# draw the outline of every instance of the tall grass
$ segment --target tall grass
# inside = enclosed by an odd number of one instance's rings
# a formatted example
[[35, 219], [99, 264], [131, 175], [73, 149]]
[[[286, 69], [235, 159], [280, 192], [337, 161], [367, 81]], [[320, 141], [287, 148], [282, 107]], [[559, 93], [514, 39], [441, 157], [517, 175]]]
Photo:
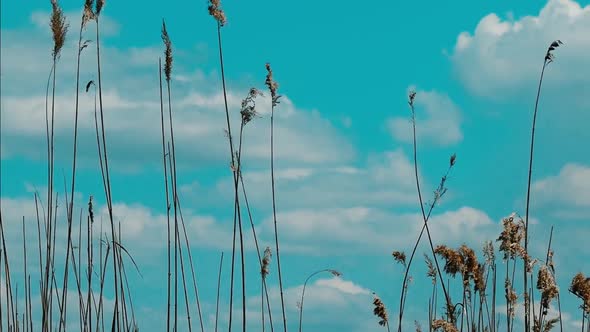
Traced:
[[[64, 175], [65, 229], [58, 228], [60, 197], [55, 186], [56, 116], [61, 111], [56, 102], [59, 61], [69, 27], [58, 0], [51, 0], [50, 26], [52, 33], [51, 67], [46, 89], [45, 123], [47, 151], [47, 197], [41, 198], [36, 191], [34, 196], [37, 231], [39, 307], [34, 304], [31, 284], [37, 281], [31, 273], [31, 250], [27, 239], [31, 231], [22, 217], [23, 280], [14, 280], [11, 254], [7, 245], [6, 223], [0, 207], [0, 273], [3, 277], [4, 299], [0, 299], [0, 330], [17, 331], [67, 331], [76, 320], [67, 316], [72, 271], [78, 305], [77, 327], [82, 331], [138, 331], [141, 323], [136, 315], [136, 300], [128, 273], [129, 261], [141, 277], [141, 272], [131, 254], [123, 244], [124, 227], [114, 219], [103, 92], [100, 33], [100, 19], [105, 0], [85, 0], [77, 43], [71, 180], [69, 188]], [[557, 39], [547, 48], [539, 81], [532, 122], [525, 219], [514, 213], [503, 219], [497, 250], [491, 241], [484, 244], [481, 252], [464, 244], [456, 247], [435, 243], [428, 223], [434, 209], [446, 194], [448, 178], [456, 162], [456, 154], [452, 155], [431, 200], [425, 204], [419, 174], [415, 93], [409, 93], [413, 138], [413, 171], [420, 209], [422, 227], [409, 257], [402, 251], [394, 251], [392, 257], [404, 267], [399, 302], [398, 331], [402, 332], [407, 301], [411, 296], [411, 267], [425, 231], [431, 252], [424, 256], [432, 289], [428, 289], [427, 313], [428, 331], [498, 331], [503, 323], [507, 331], [516, 330], [515, 320], [520, 299], [524, 306], [524, 331], [542, 332], [564, 327], [561, 309], [561, 294], [556, 282], [552, 226], [545, 257], [535, 258], [529, 252], [529, 223], [536, 122], [542, 85], [546, 68], [554, 60], [553, 51], [563, 43]], [[206, 330], [199, 292], [189, 233], [183, 217], [179, 189], [172, 95], [172, 44], [164, 20], [160, 33], [164, 46], [164, 64], [158, 60], [161, 134], [167, 233], [165, 237], [167, 257], [166, 331], [179, 331], [179, 287], [182, 287], [188, 332], [193, 328], [191, 303], [195, 303], [201, 332]], [[256, 100], [263, 93], [254, 87], [249, 90], [239, 109], [241, 120], [237, 142], [233, 139], [222, 43], [222, 29], [227, 21], [219, 0], [208, 0], [208, 10], [216, 24], [223, 97], [233, 183], [233, 230], [229, 293], [228, 331], [233, 328], [235, 267], [238, 235], [241, 273], [241, 293], [242, 331], [248, 328], [247, 314], [246, 251], [248, 247], [242, 221], [242, 206], [247, 213], [257, 257], [257, 270], [260, 274], [260, 325], [263, 332], [268, 328], [274, 331], [268, 280], [273, 249], [261, 247], [243, 176], [246, 125], [257, 116]], [[90, 43], [82, 37], [90, 22], [96, 23], [96, 66], [97, 82], [89, 81], [85, 91], [94, 95], [94, 124], [100, 172], [108, 214], [107, 230], [103, 233], [102, 218], [98, 238], [96, 232], [93, 195], [89, 197], [86, 212], [81, 208], [77, 227], [74, 221], [79, 132], [81, 56]], [[274, 252], [276, 259], [283, 331], [287, 332], [287, 316], [280, 253], [275, 181], [275, 111], [281, 98], [270, 64], [266, 63], [266, 85], [270, 94], [270, 171]], [[568, 291], [581, 301], [581, 332], [590, 331], [590, 279], [580, 272], [572, 278]], [[298, 331], [303, 332], [303, 311], [308, 282], [323, 272], [339, 278], [341, 272], [331, 269], [323, 269], [310, 274], [303, 283], [298, 306]], [[374, 293], [372, 305], [380, 326], [389, 331], [391, 321], [384, 301]], [[221, 252], [217, 277], [214, 330], [219, 328], [224, 253]], [[109, 292], [111, 277], [114, 300], [112, 317], [105, 317], [105, 294]], [[56, 256], [64, 244], [58, 243], [63, 231], [66, 239], [63, 266]], [[521, 260], [523, 277], [522, 290], [516, 279]], [[497, 300], [497, 293], [501, 291], [503, 280], [504, 301]], [[505, 306], [505, 321], [498, 318], [501, 307]], [[443, 310], [440, 314], [440, 289], [444, 295]], [[451, 278], [457, 278], [460, 282], [451, 284]], [[186, 265], [190, 265], [190, 283]], [[557, 316], [551, 312], [557, 304]], [[63, 277], [63, 282], [58, 286], [58, 277]], [[416, 332], [423, 328], [416, 322]], [[503, 263], [497, 263], [497, 256], [501, 257]]]

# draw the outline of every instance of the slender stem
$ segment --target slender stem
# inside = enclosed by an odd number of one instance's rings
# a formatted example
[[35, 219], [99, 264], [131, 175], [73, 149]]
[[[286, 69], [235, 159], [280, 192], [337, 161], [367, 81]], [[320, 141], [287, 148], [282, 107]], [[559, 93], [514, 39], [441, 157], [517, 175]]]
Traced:
[[[231, 166], [236, 166], [235, 160], [233, 140], [232, 136], [227, 97], [227, 93], [224, 68], [221, 33], [221, 26], [218, 21], [217, 30], [221, 73], [224, 102], [226, 117], [228, 138], [231, 157]], [[231, 270], [230, 283], [230, 302], [229, 323], [228, 330], [231, 332], [232, 327], [233, 305], [233, 286], [235, 251], [236, 223], [236, 215], [240, 222], [241, 225], [241, 217], [239, 211], [239, 199], [237, 189], [235, 186], [234, 191], [234, 229]], [[245, 288], [243, 286], [243, 318], [243, 332], [246, 328]], [[234, 171], [234, 185], [237, 181], [237, 175]], [[245, 283], [244, 278], [241, 280]]]
[[217, 290], [216, 303], [215, 324], [215, 332], [219, 331], [218, 330], [218, 326], [219, 308], [220, 294], [221, 282], [221, 278], [223, 262], [224, 253], [222, 251], [221, 255], [219, 267], [218, 277]]
[[[530, 154], [529, 161], [529, 166], [527, 188], [526, 206], [525, 213], [525, 252], [528, 252], [528, 236], [529, 216], [530, 198], [531, 190], [532, 172], [534, 152], [534, 145], [536, 122], [538, 109], [538, 105], [544, 73], [547, 63], [547, 59], [545, 59], [543, 65], [539, 81], [536, 99], [531, 132]], [[530, 320], [529, 303], [525, 298], [525, 331], [530, 332]], [[524, 279], [524, 289], [527, 290], [527, 269], [528, 259], [525, 254], [523, 271]]]
[[159, 59], [159, 85], [160, 97], [161, 119], [162, 150], [163, 162], [166, 203], [167, 225], [167, 268], [168, 266], [167, 280], [167, 331], [170, 331], [170, 322], [171, 280], [171, 248], [170, 225], [170, 209], [168, 180], [166, 156], [165, 132], [163, 99], [162, 76], [162, 70], [161, 59]]
[[[97, 15], [95, 19], [96, 21], [97, 69], [98, 75], [98, 90], [102, 137], [104, 160], [104, 166], [105, 176], [103, 179], [106, 189], [105, 193], [106, 197], [110, 223], [112, 240], [115, 241], [115, 228], [112, 207], [112, 202], [110, 180], [106, 139], [104, 124], [104, 117], [102, 97], [102, 82], [100, 56], [99, 16]], [[117, 264], [117, 248], [113, 245], [113, 259], [112, 259], [114, 274], [113, 280], [114, 284], [115, 301], [114, 306], [114, 316], [117, 328], [120, 332], [121, 329], [119, 315], [119, 276]]]
[[274, 232], [276, 249], [277, 263], [278, 274], [279, 284], [281, 303], [283, 322], [284, 332], [288, 331], [287, 330], [287, 325], [284, 301], [284, 296], [280, 260], [280, 253], [278, 235], [278, 230], [276, 214], [275, 186], [274, 167], [274, 112], [275, 104], [273, 99], [271, 106], [271, 117], [270, 140], [270, 149], [271, 179], [272, 201]]
[[331, 269], [324, 269], [315, 272], [308, 276], [305, 281], [303, 286], [299, 307], [299, 332], [303, 331], [302, 330], [302, 325], [303, 309], [304, 297], [307, 283], [312, 277], [320, 273], [327, 272], [333, 273]]

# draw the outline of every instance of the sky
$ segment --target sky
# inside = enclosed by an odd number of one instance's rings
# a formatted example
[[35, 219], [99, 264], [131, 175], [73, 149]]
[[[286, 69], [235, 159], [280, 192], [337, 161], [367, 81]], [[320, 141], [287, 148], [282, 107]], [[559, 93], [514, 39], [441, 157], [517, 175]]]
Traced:
[[[306, 291], [304, 325], [305, 331], [381, 331], [372, 312], [372, 292], [376, 292], [389, 309], [392, 324], [396, 324], [403, 269], [390, 257], [393, 250], [410, 252], [422, 225], [414, 175], [408, 91], [416, 91], [415, 107], [418, 142], [419, 176], [426, 202], [446, 171], [452, 153], [458, 160], [447, 180], [448, 191], [436, 207], [429, 223], [434, 243], [457, 247], [465, 243], [480, 251], [483, 241], [497, 239], [503, 218], [515, 212], [524, 216], [531, 124], [538, 81], [547, 47], [557, 38], [565, 43], [554, 52], [555, 60], [546, 68], [538, 113], [531, 197], [530, 254], [544, 258], [551, 229], [565, 326], [573, 328], [580, 324], [578, 300], [566, 291], [572, 277], [579, 272], [590, 273], [590, 221], [590, 157], [584, 147], [590, 138], [586, 125], [590, 119], [590, 68], [587, 55], [590, 51], [590, 8], [587, 1], [559, 0], [518, 2], [510, 1], [373, 1], [369, 3], [300, 0], [295, 2], [223, 0], [222, 5], [229, 21], [222, 29], [225, 72], [233, 129], [238, 128], [240, 103], [252, 86], [266, 93], [255, 104], [260, 115], [244, 129], [243, 175], [261, 247], [274, 247], [269, 156], [270, 100], [265, 90], [266, 62], [270, 62], [282, 99], [275, 112], [275, 162], [277, 217], [289, 329], [297, 329], [297, 303], [305, 278], [315, 271], [329, 268], [342, 272], [341, 278], [324, 273], [311, 280]], [[142, 275], [128, 271], [140, 331], [162, 331], [166, 323], [166, 209], [161, 147], [158, 60], [165, 53], [159, 32], [164, 18], [172, 42], [174, 58], [171, 84], [180, 198], [197, 272], [205, 326], [210, 331], [214, 323], [217, 275], [221, 251], [224, 255], [221, 326], [227, 325], [233, 206], [233, 191], [219, 63], [216, 22], [207, 14], [207, 3], [170, 0], [164, 5], [127, 0], [107, 2], [101, 15], [101, 50], [103, 93], [115, 219], [121, 223], [123, 242], [138, 264]], [[47, 164], [45, 129], [45, 93], [51, 62], [50, 1], [4, 1], [1, 5], [1, 163], [1, 208], [14, 275], [22, 275], [23, 216], [31, 248], [36, 245], [34, 192], [46, 198]], [[77, 39], [83, 1], [61, 0], [70, 28], [56, 71], [56, 190], [62, 196], [71, 179]], [[94, 133], [94, 94], [81, 89], [75, 210], [84, 209], [92, 194], [98, 219], [107, 218]], [[425, 325], [430, 283], [421, 257], [431, 249], [423, 242], [413, 268], [405, 321], [410, 329], [415, 319]], [[248, 325], [258, 330], [260, 282], [255, 249], [250, 232], [245, 233], [246, 247]], [[81, 59], [81, 83], [96, 80], [95, 25], [90, 23], [83, 37], [91, 40]], [[268, 283], [276, 325], [279, 321], [278, 280], [274, 255]], [[66, 227], [63, 212], [57, 222]], [[458, 288], [461, 280], [450, 280]]]

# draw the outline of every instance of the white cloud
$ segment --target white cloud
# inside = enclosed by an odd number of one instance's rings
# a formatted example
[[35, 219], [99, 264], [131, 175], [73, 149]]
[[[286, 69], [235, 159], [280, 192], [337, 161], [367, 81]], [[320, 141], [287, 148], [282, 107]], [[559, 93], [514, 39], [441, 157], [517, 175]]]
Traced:
[[[376, 206], [399, 206], [416, 204], [417, 199], [413, 165], [401, 148], [396, 150], [370, 155], [362, 166], [349, 166], [343, 165], [331, 167], [325, 166], [275, 168], [275, 175], [277, 203], [280, 209], [311, 208], [326, 208], [361, 205]], [[255, 206], [264, 208], [268, 211], [271, 196], [270, 169], [253, 167], [245, 162], [243, 172], [244, 182], [250, 203]], [[220, 201], [232, 200], [233, 194], [233, 180], [229, 177], [225, 177], [218, 182], [215, 188], [207, 188], [198, 183], [187, 184], [181, 188], [183, 194], [190, 198], [206, 199], [210, 204], [216, 204]], [[423, 185], [428, 186], [425, 180], [421, 179]], [[211, 195], [212, 189], [217, 195]]]
[[[163, 51], [161, 46], [120, 48], [112, 47], [106, 37], [101, 49], [105, 122], [113, 167], [117, 169], [138, 169], [147, 164], [159, 165], [161, 157], [160, 124], [160, 109], [157, 68], [157, 62]], [[40, 25], [34, 29], [3, 30], [6, 47], [2, 48], [3, 102], [2, 109], [3, 157], [23, 156], [34, 159], [42, 159], [45, 155], [45, 91], [50, 65], [51, 38], [45, 23], [46, 13], [33, 14], [33, 21]], [[175, 53], [175, 70], [172, 76], [179, 75], [173, 82], [172, 92], [178, 161], [180, 165], [229, 163], [229, 153], [224, 132], [226, 122], [218, 75], [213, 71], [207, 74], [189, 67], [193, 60], [193, 53], [179, 48]], [[326, 120], [317, 110], [301, 110], [285, 94], [275, 113], [275, 156], [277, 164], [302, 165], [325, 163], [329, 164], [354, 160], [355, 150], [330, 121]], [[56, 114], [56, 156], [59, 161], [70, 157], [74, 118], [77, 36], [68, 38], [57, 69]], [[88, 93], [82, 92], [87, 81], [96, 80], [95, 50], [92, 43], [82, 54], [80, 114], [80, 150], [82, 165], [96, 165], [96, 146], [94, 130], [94, 88]], [[256, 104], [261, 117], [251, 122], [245, 129], [244, 161], [267, 164], [269, 157], [269, 122], [270, 102], [268, 97], [261, 97]], [[228, 98], [234, 137], [238, 136], [240, 103], [247, 90], [242, 87], [233, 87], [230, 81]]]
[[[277, 217], [279, 228], [279, 233], [284, 250], [302, 253], [309, 255], [330, 255], [352, 252], [358, 254], [362, 252], [388, 252], [397, 248], [407, 248], [414, 244], [423, 225], [422, 215], [418, 213], [395, 213], [380, 209], [361, 206], [318, 210], [304, 209], [279, 213]], [[494, 239], [499, 230], [498, 224], [494, 222], [482, 211], [469, 207], [462, 207], [457, 210], [434, 214], [429, 221], [429, 225], [435, 244], [459, 245], [465, 242], [479, 246], [483, 241]], [[272, 219], [268, 218], [260, 225], [258, 233], [261, 238], [271, 238], [274, 228]]]
[[537, 16], [526, 16], [514, 21], [509, 17], [504, 19], [493, 13], [482, 18], [473, 32], [465, 31], [459, 34], [451, 56], [452, 63], [461, 80], [471, 91], [481, 96], [499, 99], [509, 97], [522, 96], [523, 90], [527, 96], [533, 94], [533, 86], [538, 80], [543, 59], [550, 43], [558, 38], [566, 44], [555, 51], [556, 63], [550, 65], [550, 74], [546, 84], [564, 89], [564, 83], [571, 87], [588, 85], [589, 74], [586, 55], [590, 52], [590, 41], [587, 37], [590, 31], [590, 6], [582, 7], [574, 0], [549, 0]]
[[[462, 121], [460, 109], [447, 95], [436, 91], [417, 91], [415, 102], [416, 110], [416, 131], [418, 140], [426, 140], [428, 143], [443, 146], [451, 145], [459, 142], [463, 139], [463, 134], [460, 127]], [[401, 142], [411, 143], [413, 139], [410, 115], [392, 118], [387, 121], [387, 125], [393, 137]]]
[[547, 177], [536, 181], [532, 184], [532, 188], [534, 199], [540, 205], [551, 203], [556, 203], [571, 207], [590, 208], [590, 202], [587, 197], [590, 197], [590, 167], [580, 164], [570, 163], [563, 166], [557, 175]]

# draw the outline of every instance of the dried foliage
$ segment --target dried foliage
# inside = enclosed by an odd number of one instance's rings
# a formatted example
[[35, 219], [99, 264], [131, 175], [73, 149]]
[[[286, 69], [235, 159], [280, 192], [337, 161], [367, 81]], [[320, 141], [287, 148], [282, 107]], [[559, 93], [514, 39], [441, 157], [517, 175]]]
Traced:
[[95, 13], [95, 14], [97, 18], [100, 14], [105, 4], [105, 0], [97, 0], [96, 4]]
[[541, 301], [542, 311], [543, 315], [546, 315], [550, 307], [550, 302], [558, 296], [559, 292], [558, 288], [556, 284], [553, 276], [550, 272], [547, 266], [542, 266], [539, 270], [536, 288], [542, 292], [541, 297]]
[[255, 108], [256, 107], [255, 98], [258, 96], [264, 96], [259, 90], [255, 88], [251, 88], [246, 98], [242, 100], [240, 112], [242, 120], [242, 125], [245, 125], [251, 121], [258, 114]]
[[277, 95], [277, 92], [279, 85], [274, 79], [273, 77], [273, 73], [271, 67], [269, 63], [267, 63], [266, 66], [267, 74], [265, 82], [265, 84], [269, 89], [271, 93], [272, 102], [273, 106], [274, 106], [278, 105], [279, 101], [280, 95]]
[[63, 11], [59, 4], [57, 0], [51, 0], [52, 8], [52, 12], [50, 20], [50, 27], [51, 27], [54, 44], [52, 55], [54, 59], [60, 58], [59, 57], [62, 49], [65, 43], [67, 33], [69, 26], [63, 13]]
[[164, 43], [165, 47], [165, 64], [164, 68], [165, 76], [167, 81], [170, 82], [171, 76], [173, 59], [172, 52], [172, 46], [166, 27], [165, 21], [163, 19], [162, 26], [161, 37]]
[[226, 17], [224, 12], [221, 8], [221, 5], [220, 0], [210, 0], [209, 3], [208, 10], [210, 15], [218, 22], [219, 26], [224, 26], [226, 23]]
[[89, 22], [95, 18], [95, 15], [92, 8], [94, 0], [86, 0], [85, 3], [83, 11], [82, 22], [82, 27], [85, 28], [88, 22]]
[[435, 331], [448, 332], [457, 332], [459, 331], [455, 325], [447, 321], [440, 319], [438, 319], [433, 321], [432, 326]]
[[266, 247], [262, 261], [261, 272], [262, 278], [265, 279], [267, 275], [268, 275], [270, 270], [269, 270], [271, 259], [272, 253], [270, 247]]
[[384, 304], [380, 298], [374, 293], [374, 298], [373, 303], [374, 307], [373, 311], [374, 315], [378, 317], [380, 319], [379, 321], [379, 325], [384, 326], [388, 325], [388, 316], [386, 308]]
[[588, 314], [590, 314], [590, 277], [585, 277], [583, 273], [577, 273], [572, 280], [569, 290], [570, 292], [582, 300], [583, 302], [581, 306], [582, 310]]
[[395, 261], [401, 264], [405, 267], [406, 267], [406, 254], [402, 251], [394, 251], [392, 254], [393, 257]]

